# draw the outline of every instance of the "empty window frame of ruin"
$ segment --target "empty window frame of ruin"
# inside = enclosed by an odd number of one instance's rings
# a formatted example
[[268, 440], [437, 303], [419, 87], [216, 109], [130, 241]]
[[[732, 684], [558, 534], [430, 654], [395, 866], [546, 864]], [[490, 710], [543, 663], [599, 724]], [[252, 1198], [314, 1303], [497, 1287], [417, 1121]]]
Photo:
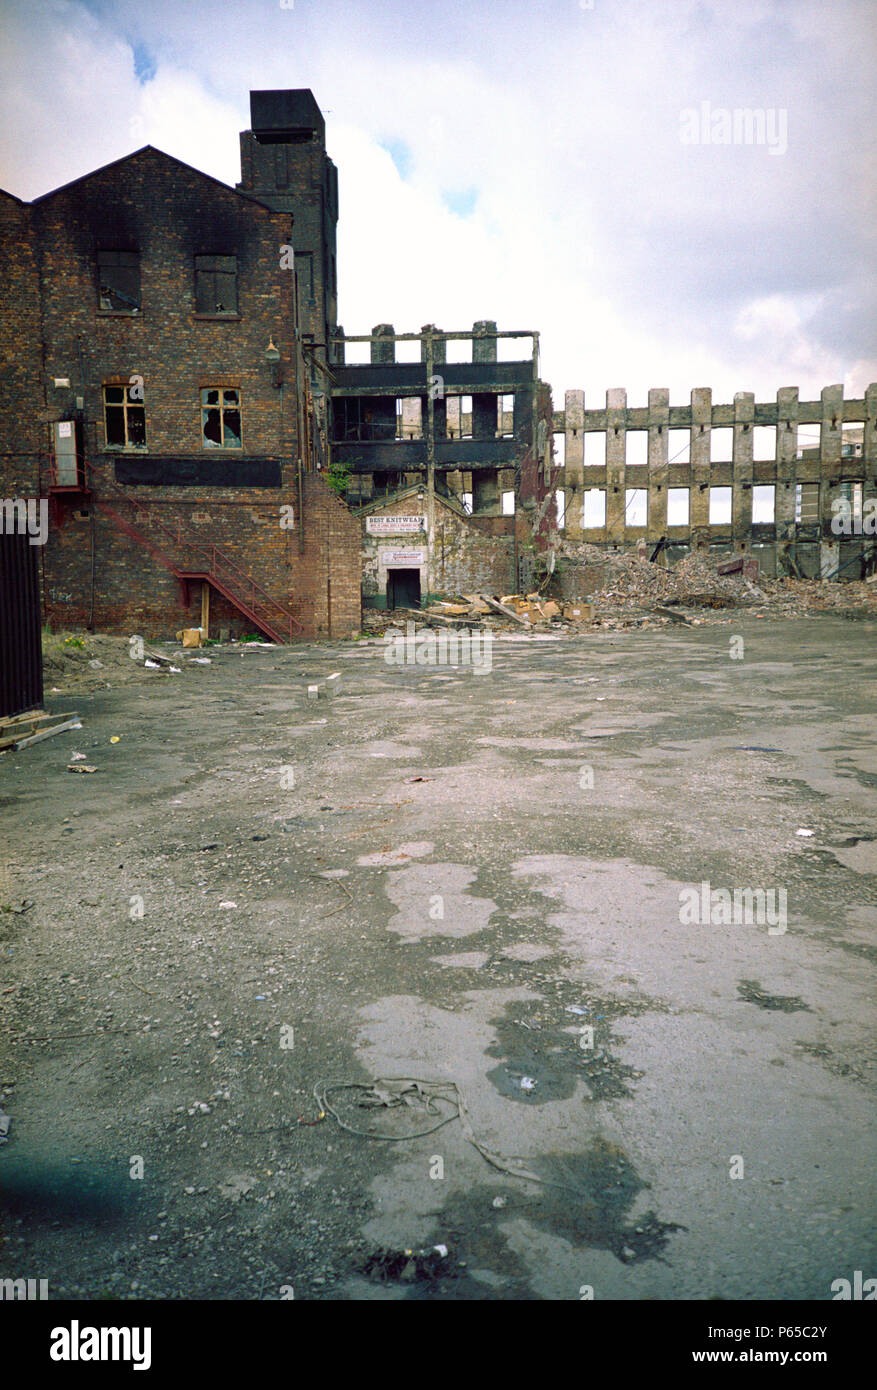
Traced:
[[863, 456], [864, 422], [850, 422], [842, 424], [841, 453], [841, 458], [859, 458]]
[[606, 521], [606, 491], [602, 489], [586, 489], [584, 493], [582, 517], [582, 523], [583, 529], [601, 529], [605, 527]]
[[625, 465], [629, 467], [647, 466], [648, 461], [648, 430], [628, 430], [625, 435]]
[[237, 258], [232, 255], [195, 255], [195, 301], [197, 313], [211, 316], [222, 315], [238, 315], [237, 274]]
[[752, 486], [752, 524], [771, 524], [775, 522], [775, 484], [762, 484]]
[[514, 438], [514, 394], [502, 394], [497, 396], [497, 438]]
[[202, 388], [201, 395], [201, 414], [202, 446], [207, 449], [224, 448], [242, 448], [241, 411], [241, 397], [238, 388]]
[[688, 464], [690, 460], [690, 447], [691, 431], [686, 428], [671, 428], [668, 432], [668, 464]]
[[816, 482], [796, 484], [795, 517], [795, 524], [809, 526], [817, 526], [819, 522], [820, 484]]
[[627, 488], [626, 492], [625, 505], [625, 527], [630, 528], [637, 528], [646, 527], [648, 523], [648, 491], [644, 488]]
[[566, 495], [564, 489], [557, 489], [554, 493], [557, 518], [557, 529], [560, 530], [564, 529], [565, 525]]
[[587, 431], [584, 435], [584, 467], [606, 467], [606, 431]]
[[472, 414], [473, 408], [471, 395], [448, 395], [446, 399], [446, 422], [447, 438], [456, 440], [473, 438]]
[[419, 440], [423, 438], [423, 426], [422, 401], [420, 397], [405, 397], [396, 399], [396, 439], [401, 440]]
[[801, 424], [797, 425], [796, 442], [796, 455], [799, 460], [808, 457], [814, 459], [818, 457], [821, 445], [821, 432], [819, 424]]
[[502, 504], [502, 514], [506, 516], [515, 516], [515, 494], [514, 490], [506, 490], [502, 492], [501, 502]]
[[753, 461], [774, 461], [776, 454], [776, 426], [754, 426], [753, 431]]
[[145, 404], [143, 386], [136, 384], [130, 385], [107, 385], [103, 386], [104, 418], [107, 448], [146, 448]]
[[734, 429], [730, 426], [712, 427], [710, 437], [710, 463], [732, 463], [733, 456]]
[[733, 491], [732, 487], [717, 487], [709, 487], [709, 509], [708, 518], [710, 526], [730, 526], [732, 518], [732, 497]]
[[107, 312], [137, 314], [141, 308], [140, 256], [138, 252], [113, 250], [98, 250], [97, 255], [99, 297], [100, 310]]
[[690, 490], [686, 487], [670, 487], [667, 491], [667, 526], [688, 526], [690, 519]]

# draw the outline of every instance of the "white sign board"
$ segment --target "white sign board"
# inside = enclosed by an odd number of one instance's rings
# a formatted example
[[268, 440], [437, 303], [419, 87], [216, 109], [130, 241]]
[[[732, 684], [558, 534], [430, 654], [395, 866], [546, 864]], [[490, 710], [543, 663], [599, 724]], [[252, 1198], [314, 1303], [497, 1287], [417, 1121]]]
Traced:
[[385, 516], [370, 516], [366, 518], [366, 529], [368, 534], [382, 536], [400, 534], [420, 533], [426, 531], [426, 517], [421, 515], [409, 515]]
[[384, 548], [380, 552], [380, 562], [385, 568], [418, 567], [425, 564], [425, 550], [421, 548], [400, 548], [396, 549]]

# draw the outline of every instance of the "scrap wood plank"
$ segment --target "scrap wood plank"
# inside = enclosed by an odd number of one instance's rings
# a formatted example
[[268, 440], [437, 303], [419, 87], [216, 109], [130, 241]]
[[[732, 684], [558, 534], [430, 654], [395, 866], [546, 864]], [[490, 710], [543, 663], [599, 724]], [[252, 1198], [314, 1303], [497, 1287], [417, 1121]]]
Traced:
[[28, 726], [36, 727], [37, 724], [56, 717], [44, 711], [34, 711], [12, 717], [0, 719], [0, 737], [8, 732], [19, 733]]
[[484, 594], [480, 598], [492, 609], [504, 616], [512, 619], [523, 626], [529, 626], [529, 622], [514, 611], [514, 610], [488, 595]]
[[60, 717], [62, 721], [25, 737], [17, 739], [13, 745], [15, 751], [53, 736], [58, 733], [71, 729], [79, 725], [79, 715], [75, 713]]

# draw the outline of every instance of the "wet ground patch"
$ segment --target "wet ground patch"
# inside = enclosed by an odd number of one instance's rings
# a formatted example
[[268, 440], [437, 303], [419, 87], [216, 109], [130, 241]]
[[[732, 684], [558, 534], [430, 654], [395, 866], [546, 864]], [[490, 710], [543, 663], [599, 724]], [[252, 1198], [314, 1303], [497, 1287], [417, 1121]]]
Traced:
[[739, 982], [737, 987], [741, 1002], [751, 1003], [764, 1010], [785, 1012], [810, 1011], [810, 1006], [797, 996], [788, 996], [774, 995], [764, 991], [756, 981], [745, 980]]

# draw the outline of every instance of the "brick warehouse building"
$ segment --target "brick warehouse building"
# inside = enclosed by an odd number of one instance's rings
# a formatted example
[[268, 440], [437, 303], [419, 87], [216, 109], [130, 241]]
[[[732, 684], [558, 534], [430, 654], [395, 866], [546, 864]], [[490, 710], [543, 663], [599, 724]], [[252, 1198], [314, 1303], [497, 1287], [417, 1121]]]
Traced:
[[54, 624], [169, 637], [180, 626], [201, 625], [209, 594], [210, 622], [239, 633], [256, 629], [278, 640], [348, 634], [360, 627], [360, 525], [319, 473], [321, 429], [312, 391], [335, 309], [322, 287], [322, 266], [334, 263], [335, 195], [318, 107], [307, 93], [251, 94], [267, 128], [243, 133], [244, 183], [268, 156], [276, 180], [297, 190], [272, 204], [242, 187], [235, 190], [149, 146], [29, 203], [0, 192], [0, 267], [7, 290], [0, 312], [0, 417], [4, 422], [4, 497], [44, 499], [49, 505], [48, 541], [41, 550], [44, 619]]

